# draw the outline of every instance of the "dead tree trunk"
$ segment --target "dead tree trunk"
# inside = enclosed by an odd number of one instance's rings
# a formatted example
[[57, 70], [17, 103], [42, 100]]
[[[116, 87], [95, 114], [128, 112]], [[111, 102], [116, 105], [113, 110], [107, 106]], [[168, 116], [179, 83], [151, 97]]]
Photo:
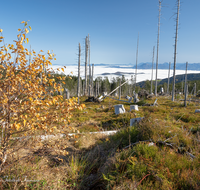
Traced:
[[131, 96], [133, 96], [134, 84], [133, 75], [131, 75]]
[[180, 0], [178, 0], [177, 12], [176, 25], [175, 41], [174, 52], [174, 65], [173, 78], [173, 82], [172, 97], [172, 101], [174, 101], [175, 97], [175, 77], [176, 65], [176, 61], [177, 47], [178, 32], [179, 13], [180, 5]]
[[167, 90], [167, 94], [169, 94], [169, 86], [170, 80], [169, 82], [170, 74], [170, 70], [171, 62], [169, 62], [169, 66], [168, 77], [168, 83]]
[[182, 82], [182, 95], [183, 93], [183, 86], [184, 76], [183, 74], [183, 78], [181, 84]]
[[91, 96], [91, 65], [89, 63], [89, 96]]
[[154, 45], [153, 50], [152, 63], [152, 67], [151, 80], [151, 95], [153, 91], [153, 69], [154, 59], [154, 55], [155, 47]]
[[156, 74], [155, 89], [155, 94], [157, 97], [157, 82], [158, 68], [158, 62], [159, 48], [159, 43], [160, 29], [160, 23], [161, 9], [161, 1], [159, 0], [159, 15], [158, 24], [158, 28], [157, 43], [157, 50], [156, 65]]
[[118, 89], [129, 81], [132, 79], [130, 79], [126, 81], [112, 91], [103, 98], [102, 100], [106, 98], [108, 96], [109, 96]]
[[186, 62], [186, 66], [185, 79], [185, 90], [184, 88], [185, 92], [184, 91], [185, 94], [185, 99], [184, 104], [186, 108], [187, 104], [187, 72], [188, 62]]
[[92, 91], [92, 95], [94, 95], [94, 87], [93, 82], [94, 78], [93, 80], [94, 74], [94, 64], [92, 64], [92, 83], [91, 81], [92, 88], [91, 86]]
[[88, 38], [86, 35], [85, 42], [85, 80], [84, 93], [85, 97], [86, 96], [88, 91], [87, 84], [87, 71], [88, 57]]
[[138, 34], [137, 45], [136, 58], [136, 63], [135, 76], [135, 84], [134, 91], [136, 91], [137, 75], [137, 69], [138, 57], [138, 53], [139, 39], [139, 32]]
[[77, 91], [78, 103], [79, 103], [80, 89], [80, 69], [81, 55], [81, 46], [79, 42], [79, 47], [78, 60], [78, 78]]
[[99, 81], [97, 79], [97, 96], [99, 96]]
[[121, 98], [121, 77], [119, 80], [119, 87], [120, 85], [119, 90], [119, 101]]
[[91, 70], [90, 57], [90, 46], [89, 33], [88, 36], [88, 57], [89, 71], [89, 96], [91, 96]]
[[97, 97], [97, 81], [96, 79], [95, 88], [95, 97]]

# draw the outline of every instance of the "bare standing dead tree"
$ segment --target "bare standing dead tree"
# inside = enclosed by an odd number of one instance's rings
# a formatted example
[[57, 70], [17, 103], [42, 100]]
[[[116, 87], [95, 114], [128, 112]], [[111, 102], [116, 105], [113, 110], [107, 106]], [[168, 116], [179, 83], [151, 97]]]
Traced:
[[94, 76], [94, 64], [92, 64], [92, 85], [91, 83], [92, 87], [92, 95], [94, 95], [94, 87], [93, 82], [94, 78], [93, 80]]
[[90, 46], [89, 33], [88, 36], [88, 57], [89, 71], [89, 96], [91, 96], [91, 70], [90, 57]]
[[194, 83], [194, 96], [196, 96], [196, 83]]
[[158, 68], [158, 62], [159, 48], [159, 43], [160, 29], [160, 24], [161, 10], [161, 0], [159, 0], [159, 13], [158, 24], [158, 28], [157, 43], [157, 50], [156, 65], [156, 74], [155, 89], [155, 94], [157, 97], [157, 82]]
[[169, 62], [169, 66], [168, 77], [168, 83], [167, 90], [167, 94], [169, 94], [169, 82], [170, 74], [170, 70], [171, 62]]
[[84, 91], [84, 95], [87, 95], [88, 88], [87, 87], [87, 71], [88, 57], [88, 38], [86, 35], [85, 42], [85, 86], [83, 87], [85, 87]]
[[91, 66], [89, 62], [89, 96], [91, 96]]
[[138, 53], [139, 39], [139, 34], [138, 32], [137, 46], [136, 59], [136, 63], [135, 76], [135, 84], [134, 91], [136, 91], [136, 87], [137, 77], [137, 69], [138, 57]]
[[188, 62], [186, 62], [186, 66], [185, 77], [185, 89], [183, 90], [185, 90], [184, 94], [185, 92], [185, 97], [184, 106], [187, 107], [187, 94], [188, 90], [187, 81], [187, 72]]
[[175, 97], [175, 77], [176, 65], [176, 61], [177, 47], [178, 32], [179, 15], [180, 4], [180, 0], [177, 0], [178, 4], [177, 6], [177, 10], [176, 25], [175, 39], [174, 54], [174, 63], [173, 78], [173, 82], [172, 97], [172, 101], [174, 101]]
[[119, 87], [120, 85], [119, 90], [119, 101], [121, 98], [121, 77], [119, 80]]
[[151, 95], [153, 91], [153, 69], [154, 59], [154, 55], [155, 47], [154, 45], [153, 50], [152, 63], [152, 67], [151, 80]]
[[81, 55], [81, 46], [79, 42], [79, 47], [78, 60], [78, 82], [77, 89], [78, 103], [79, 103], [80, 89], [80, 69]]

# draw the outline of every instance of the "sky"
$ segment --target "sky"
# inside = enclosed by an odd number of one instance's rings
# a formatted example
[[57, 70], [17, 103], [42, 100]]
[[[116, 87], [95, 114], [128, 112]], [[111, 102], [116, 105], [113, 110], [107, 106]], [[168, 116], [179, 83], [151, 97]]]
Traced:
[[[52, 62], [55, 65], [69, 65], [78, 63], [78, 45], [80, 42], [82, 51], [81, 64], [84, 64], [85, 47], [84, 42], [85, 37], [90, 34], [90, 62], [96, 65], [101, 63], [108, 64], [128, 64], [135, 65], [136, 61], [137, 39], [139, 33], [138, 63], [147, 62], [152, 62], [153, 46], [155, 46], [155, 57], [156, 59], [158, 24], [158, 0], [64, 0], [0, 0], [1, 5], [0, 28], [2, 28], [6, 44], [13, 43], [17, 38], [17, 29], [22, 27], [21, 21], [25, 21], [30, 20], [28, 24], [32, 27], [32, 31], [28, 35], [30, 44], [26, 47], [30, 47], [39, 53], [41, 49], [45, 51], [52, 50], [56, 55], [57, 60]], [[184, 63], [187, 61], [190, 63], [200, 63], [200, 25], [198, 21], [200, 18], [200, 0], [181, 0], [179, 23], [177, 51], [177, 63]], [[174, 51], [177, 5], [176, 0], [163, 0], [161, 11], [160, 41], [158, 61], [160, 63], [169, 62], [173, 63]]]

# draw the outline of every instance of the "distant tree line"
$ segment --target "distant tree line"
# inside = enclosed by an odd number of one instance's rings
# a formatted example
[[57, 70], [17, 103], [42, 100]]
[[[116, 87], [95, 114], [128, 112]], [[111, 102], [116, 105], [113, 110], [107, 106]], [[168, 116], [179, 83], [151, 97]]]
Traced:
[[[98, 90], [99, 94], [103, 94], [101, 93], [106, 92], [108, 93], [112, 91], [117, 88], [120, 84], [120, 80], [121, 80], [121, 84], [125, 82], [127, 80], [123, 74], [121, 77], [114, 77], [110, 80], [106, 77], [97, 77], [93, 82], [93, 95], [96, 95], [97, 90], [95, 89], [99, 88]], [[64, 83], [59, 80], [65, 75], [64, 73], [58, 74], [59, 73], [55, 73], [50, 77], [55, 79], [55, 83], [61, 83], [63, 90], [66, 89], [70, 92], [70, 96], [76, 96], [77, 94], [77, 89], [78, 77], [76, 76], [67, 76], [64, 81]], [[190, 94], [193, 90], [195, 82], [197, 91], [200, 90], [200, 74], [188, 74], [187, 79], [188, 77], [187, 85], [188, 83], [188, 90]], [[131, 96], [133, 95], [134, 85], [134, 80], [131, 80], [125, 84], [121, 87], [121, 95], [124, 96], [128, 95]], [[176, 93], [180, 92], [184, 93], [184, 85], [185, 75], [177, 75], [176, 78]], [[151, 86], [151, 80], [148, 80], [137, 83], [136, 90], [137, 94], [141, 89], [143, 89], [147, 90], [150, 94]], [[158, 80], [158, 93], [163, 87], [165, 92], [167, 92], [167, 80], [169, 79], [165, 79], [161, 80]], [[83, 95], [85, 82], [85, 79], [80, 78], [80, 83], [81, 95]], [[173, 91], [172, 90], [172, 76], [170, 79], [169, 92]], [[117, 90], [111, 95], [119, 95], [119, 90]], [[155, 90], [155, 81], [153, 81], [153, 93]], [[57, 93], [59, 92], [55, 92], [55, 94]], [[40, 75], [37, 76], [40, 77]]]
[[[96, 95], [97, 88], [99, 88], [98, 90], [99, 94], [103, 94], [101, 93], [106, 92], [108, 93], [112, 91], [117, 88], [120, 84], [120, 80], [121, 80], [121, 84], [125, 82], [127, 80], [123, 74], [121, 77], [114, 77], [110, 80], [106, 77], [97, 77], [93, 82], [93, 95]], [[62, 87], [69, 90], [71, 96], [76, 96], [77, 94], [77, 85], [78, 77], [76, 76], [69, 76], [64, 80], [65, 84], [62, 83]], [[200, 74], [196, 74], [194, 78], [194, 75], [188, 75], [188, 80], [187, 85], [188, 83], [188, 89], [189, 93], [191, 93], [194, 87], [194, 83], [196, 83], [196, 88], [200, 90]], [[121, 88], [121, 95], [124, 96], [128, 95], [131, 96], [133, 95], [134, 86], [134, 82], [135, 81], [131, 80], [128, 83], [124, 84]], [[137, 83], [136, 90], [137, 94], [141, 89], [143, 89], [147, 90], [150, 94], [151, 86], [151, 81], [147, 80], [142, 82]], [[184, 92], [184, 75], [178, 75], [176, 78], [176, 92]], [[167, 92], [167, 81], [168, 80], [164, 79], [162, 80], [158, 80], [158, 93], [163, 87], [165, 92]], [[81, 78], [80, 83], [81, 94], [83, 95], [84, 89], [85, 81], [86, 80]], [[55, 78], [55, 82], [59, 82], [59, 76], [65, 75], [63, 74], [54, 74]], [[172, 79], [170, 79], [169, 90], [170, 93], [172, 90]], [[119, 95], [119, 90], [117, 90], [111, 95]], [[153, 93], [155, 89], [155, 81], [153, 81]], [[193, 79], [198, 79], [196, 80]]]

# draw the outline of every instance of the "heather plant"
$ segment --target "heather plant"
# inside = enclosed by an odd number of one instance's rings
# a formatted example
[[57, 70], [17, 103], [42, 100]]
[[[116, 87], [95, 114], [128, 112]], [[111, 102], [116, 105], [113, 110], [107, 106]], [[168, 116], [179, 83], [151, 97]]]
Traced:
[[126, 189], [125, 186], [124, 181], [128, 181], [132, 184], [132, 188], [147, 189], [157, 188], [162, 189], [198, 189], [198, 180], [199, 172], [198, 167], [199, 169], [198, 159], [190, 160], [187, 155], [182, 156], [176, 153], [167, 147], [159, 147], [155, 145], [149, 145], [149, 143], [141, 143], [130, 149], [125, 150], [115, 155], [115, 159], [110, 167], [106, 172], [102, 174], [103, 179], [107, 182], [107, 189], [117, 189], [117, 187], [122, 189]]

